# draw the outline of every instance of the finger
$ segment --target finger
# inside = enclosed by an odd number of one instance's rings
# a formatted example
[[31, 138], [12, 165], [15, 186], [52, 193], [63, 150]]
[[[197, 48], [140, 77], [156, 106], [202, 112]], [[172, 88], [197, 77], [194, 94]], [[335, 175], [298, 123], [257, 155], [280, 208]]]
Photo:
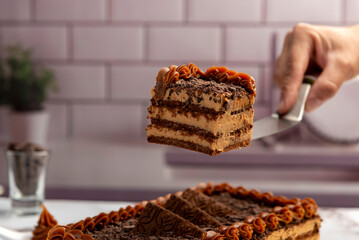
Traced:
[[341, 72], [339, 71], [336, 65], [332, 63], [325, 67], [323, 71], [319, 76], [313, 85], [310, 91], [306, 102], [305, 111], [310, 112], [316, 109], [329, 99], [334, 96], [342, 84], [345, 79]]
[[281, 96], [278, 111], [281, 114], [287, 113], [293, 106], [297, 98], [299, 89], [303, 79], [304, 74], [307, 68], [312, 51], [312, 42], [308, 35], [300, 29], [300, 31], [293, 31], [292, 36], [286, 39], [289, 41], [285, 43], [286, 47], [283, 48], [283, 52], [281, 56], [282, 59], [279, 59], [277, 66], [276, 64], [274, 79], [278, 85], [281, 90]]

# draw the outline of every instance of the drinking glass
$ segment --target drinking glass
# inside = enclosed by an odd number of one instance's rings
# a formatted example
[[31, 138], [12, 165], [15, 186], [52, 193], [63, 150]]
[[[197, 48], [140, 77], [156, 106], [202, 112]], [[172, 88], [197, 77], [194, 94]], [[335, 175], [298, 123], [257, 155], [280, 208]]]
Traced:
[[9, 195], [11, 202], [12, 212], [17, 215], [30, 215], [39, 213], [41, 210], [41, 205], [44, 201], [45, 181], [46, 172], [49, 159], [49, 152], [45, 150], [41, 151], [20, 151], [6, 150], [5, 154], [7, 159], [9, 182]]

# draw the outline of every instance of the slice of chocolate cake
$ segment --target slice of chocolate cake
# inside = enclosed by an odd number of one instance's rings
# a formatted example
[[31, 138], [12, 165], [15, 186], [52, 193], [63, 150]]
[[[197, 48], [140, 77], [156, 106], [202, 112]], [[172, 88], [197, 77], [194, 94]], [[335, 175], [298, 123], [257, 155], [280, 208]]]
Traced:
[[[169, 240], [181, 239], [210, 240], [231, 240], [235, 239], [256, 240], [315, 240], [319, 239], [319, 230], [321, 223], [321, 219], [316, 213], [318, 208], [314, 200], [309, 198], [303, 199], [288, 199], [282, 196], [274, 196], [270, 192], [262, 193], [256, 190], [248, 190], [243, 187], [235, 188], [226, 183], [221, 185], [201, 184], [197, 187], [174, 194], [168, 195], [149, 202], [145, 202], [106, 214], [102, 213], [94, 217], [89, 217], [76, 223], [63, 226], [56, 225], [49, 231], [47, 239], [52, 240], [78, 239], [91, 240], [137, 239], [142, 240], [156, 239]], [[35, 238], [40, 240], [45, 238]]]
[[159, 72], [156, 81], [156, 85], [151, 92], [152, 96], [151, 105], [148, 109], [148, 117], [152, 122], [147, 128], [147, 138], [149, 142], [176, 146], [212, 155], [216, 155], [222, 152], [238, 148], [249, 146], [251, 138], [253, 122], [253, 105], [255, 101], [255, 88], [254, 79], [247, 74], [231, 71], [224, 67], [215, 67], [209, 68], [204, 74], [195, 64], [189, 64], [188, 66], [184, 65], [178, 67], [174, 65], [162, 68]]

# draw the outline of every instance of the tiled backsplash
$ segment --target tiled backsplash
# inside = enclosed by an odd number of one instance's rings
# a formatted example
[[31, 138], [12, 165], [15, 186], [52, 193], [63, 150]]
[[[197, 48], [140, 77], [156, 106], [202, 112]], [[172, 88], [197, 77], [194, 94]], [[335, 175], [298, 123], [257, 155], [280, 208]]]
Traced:
[[[146, 109], [149, 104], [150, 89], [154, 85], [157, 72], [161, 67], [173, 64], [178, 65], [192, 61], [204, 69], [213, 65], [225, 65], [236, 70], [249, 73], [256, 78], [258, 95], [255, 107], [256, 117], [267, 115], [271, 110], [271, 72], [274, 56], [279, 53], [285, 32], [299, 21], [321, 24], [341, 25], [354, 23], [359, 20], [359, 2], [354, 0], [221, 0], [31, 0], [0, 0], [0, 42], [2, 55], [6, 46], [13, 43], [20, 43], [24, 46], [35, 48], [35, 59], [55, 70], [61, 92], [52, 95], [47, 106], [51, 113], [50, 139], [93, 138], [97, 139], [144, 138], [146, 121]], [[0, 109], [0, 137], [6, 140], [6, 112]], [[276, 32], [280, 38], [275, 41]]]

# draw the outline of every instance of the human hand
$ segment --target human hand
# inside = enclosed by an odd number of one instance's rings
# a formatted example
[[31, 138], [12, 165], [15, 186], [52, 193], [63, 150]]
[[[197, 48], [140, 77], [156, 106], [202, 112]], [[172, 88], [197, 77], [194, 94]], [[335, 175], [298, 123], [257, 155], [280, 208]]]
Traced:
[[293, 106], [297, 98], [299, 89], [305, 74], [319, 74], [317, 79], [313, 85], [308, 96], [305, 108], [306, 112], [311, 112], [330, 98], [334, 96], [344, 81], [348, 80], [359, 74], [359, 26], [341, 27], [319, 26], [299, 23], [291, 31], [287, 33], [282, 52], [276, 63], [274, 74], [274, 81], [279, 87], [281, 91], [281, 96], [278, 111], [281, 114], [287, 113]]

